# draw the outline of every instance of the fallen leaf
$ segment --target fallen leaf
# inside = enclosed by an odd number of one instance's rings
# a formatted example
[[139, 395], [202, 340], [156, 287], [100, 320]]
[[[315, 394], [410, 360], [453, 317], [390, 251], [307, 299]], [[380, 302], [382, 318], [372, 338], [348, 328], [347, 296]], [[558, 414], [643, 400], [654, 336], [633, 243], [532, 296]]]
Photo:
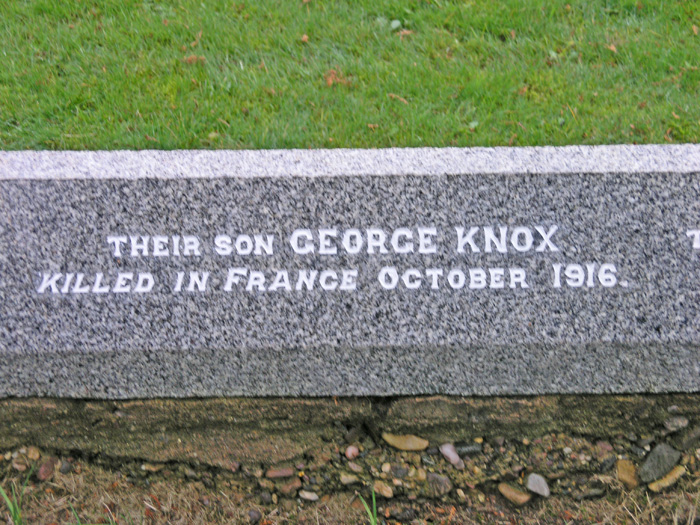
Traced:
[[306, 34], [304, 34], [301, 38], [302, 43], [308, 43], [309, 39], [308, 35]]
[[158, 141], [158, 139], [154, 137], [152, 137], [147, 134], [145, 136], [146, 140], [156, 142]]
[[523, 87], [518, 90], [518, 94], [521, 95], [525, 95], [527, 92], [529, 88], [527, 85], [524, 85]]
[[611, 45], [608, 45], [605, 47], [614, 53], [617, 53], [617, 50], [615, 45], [613, 44], [609, 44]]
[[200, 42], [203, 32], [201, 29], [196, 36], [195, 41], [194, 41], [189, 45], [192, 47], [196, 47]]
[[167, 19], [163, 19], [163, 21], [162, 21], [165, 26], [167, 26], [169, 23]]
[[510, 33], [511, 39], [515, 39], [516, 38], [516, 34], [514, 30], [511, 30]]
[[693, 34], [697, 36], [699, 32], [698, 26], [694, 25], [692, 27]]
[[342, 72], [331, 69], [325, 73], [324, 77], [326, 84], [330, 87], [336, 84], [348, 85], [349, 81], [343, 76]]
[[369, 129], [374, 130], [378, 129], [379, 125], [377, 124], [367, 124], [368, 128], [371, 128]]
[[183, 58], [183, 61], [188, 64], [194, 64], [199, 62], [203, 64], [206, 60], [204, 56], [190, 55]]
[[408, 105], [408, 101], [404, 98], [400, 96], [393, 93], [388, 93], [389, 98], [391, 98], [399, 101], [407, 105]]
[[405, 29], [395, 33], [401, 38], [399, 39], [403, 40], [403, 37], [406, 36], [410, 35], [414, 33], [414, 31]]
[[673, 117], [676, 119], [680, 119], [680, 117], [674, 112], [672, 112]]

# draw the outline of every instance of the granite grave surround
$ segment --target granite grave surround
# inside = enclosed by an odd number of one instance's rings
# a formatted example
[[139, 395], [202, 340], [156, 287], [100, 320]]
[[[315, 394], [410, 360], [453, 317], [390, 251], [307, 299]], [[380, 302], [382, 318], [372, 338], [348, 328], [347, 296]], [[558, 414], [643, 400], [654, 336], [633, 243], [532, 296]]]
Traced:
[[109, 399], [221, 396], [383, 396], [434, 394], [473, 395], [700, 392], [700, 145], [625, 146], [523, 148], [229, 151], [0, 152], [0, 397], [48, 396]]

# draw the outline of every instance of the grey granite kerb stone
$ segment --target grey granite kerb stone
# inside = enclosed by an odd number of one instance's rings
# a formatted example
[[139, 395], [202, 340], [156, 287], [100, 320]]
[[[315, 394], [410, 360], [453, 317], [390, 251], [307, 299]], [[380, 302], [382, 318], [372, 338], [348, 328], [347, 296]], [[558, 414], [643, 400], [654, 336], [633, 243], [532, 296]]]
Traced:
[[230, 151], [0, 152], [0, 396], [57, 396], [91, 398], [300, 395], [405, 395], [434, 394], [483, 395], [700, 391], [700, 145], [653, 145], [639, 146], [438, 149]]

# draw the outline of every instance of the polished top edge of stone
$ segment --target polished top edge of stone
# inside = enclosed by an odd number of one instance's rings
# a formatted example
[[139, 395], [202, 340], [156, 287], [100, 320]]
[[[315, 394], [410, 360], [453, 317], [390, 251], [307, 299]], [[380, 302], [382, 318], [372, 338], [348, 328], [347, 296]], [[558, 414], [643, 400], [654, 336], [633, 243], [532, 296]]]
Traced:
[[317, 177], [379, 175], [422, 175], [427, 176], [483, 174], [503, 175], [584, 173], [589, 174], [617, 173], [622, 174], [647, 173], [670, 173], [687, 174], [700, 172], [700, 144], [676, 145], [625, 145], [542, 147], [342, 149], [290, 150], [165, 150], [119, 151], [0, 151], [0, 180], [193, 179], [275, 177]]

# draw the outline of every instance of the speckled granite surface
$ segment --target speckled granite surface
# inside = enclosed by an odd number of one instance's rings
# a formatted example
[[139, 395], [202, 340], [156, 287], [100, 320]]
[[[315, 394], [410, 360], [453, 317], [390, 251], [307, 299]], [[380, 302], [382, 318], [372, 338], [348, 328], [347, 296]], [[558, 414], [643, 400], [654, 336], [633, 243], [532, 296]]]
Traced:
[[680, 146], [228, 152], [0, 152], [0, 396], [51, 396], [107, 398], [260, 395], [384, 395], [440, 393], [460, 395], [700, 391], [700, 146]]

